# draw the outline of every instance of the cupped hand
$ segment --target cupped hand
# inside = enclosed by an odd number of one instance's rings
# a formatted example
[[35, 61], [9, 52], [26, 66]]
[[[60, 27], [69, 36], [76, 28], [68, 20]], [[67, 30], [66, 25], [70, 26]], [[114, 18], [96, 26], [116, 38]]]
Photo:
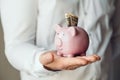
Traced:
[[56, 55], [57, 51], [49, 51], [44, 54], [40, 56], [40, 64], [41, 62], [44, 66], [46, 68], [50, 70], [71, 70], [84, 66], [89, 64], [100, 60], [100, 57], [98, 55], [84, 56], [70, 57], [63, 57]]

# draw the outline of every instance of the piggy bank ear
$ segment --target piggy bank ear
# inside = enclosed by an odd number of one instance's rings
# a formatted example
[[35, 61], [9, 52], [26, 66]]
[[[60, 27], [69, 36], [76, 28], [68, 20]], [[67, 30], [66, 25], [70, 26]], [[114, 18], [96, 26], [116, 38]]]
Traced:
[[61, 26], [57, 24], [55, 27], [55, 31], [58, 32], [60, 32], [62, 30]]
[[77, 33], [76, 29], [73, 27], [69, 27], [68, 31], [69, 31], [72, 36], [75, 36]]

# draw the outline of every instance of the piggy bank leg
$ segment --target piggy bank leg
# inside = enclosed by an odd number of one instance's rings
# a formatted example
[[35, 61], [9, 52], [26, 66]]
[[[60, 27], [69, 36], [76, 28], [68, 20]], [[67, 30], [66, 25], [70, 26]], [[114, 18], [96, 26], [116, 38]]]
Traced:
[[78, 53], [80, 54], [75, 54], [74, 57], [81, 56], [86, 56], [86, 53]]
[[74, 55], [70, 54], [64, 54], [63, 57], [74, 57]]
[[59, 56], [63, 56], [61, 55], [63, 54], [57, 51], [57, 55]]
[[80, 57], [81, 56], [86, 56], [86, 53], [81, 53]]

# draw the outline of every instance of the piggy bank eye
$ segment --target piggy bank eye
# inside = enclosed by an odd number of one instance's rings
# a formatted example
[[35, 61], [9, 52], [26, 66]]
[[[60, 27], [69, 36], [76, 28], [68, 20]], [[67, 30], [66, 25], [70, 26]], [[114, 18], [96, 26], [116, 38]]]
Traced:
[[59, 33], [55, 33], [58, 35], [59, 35]]

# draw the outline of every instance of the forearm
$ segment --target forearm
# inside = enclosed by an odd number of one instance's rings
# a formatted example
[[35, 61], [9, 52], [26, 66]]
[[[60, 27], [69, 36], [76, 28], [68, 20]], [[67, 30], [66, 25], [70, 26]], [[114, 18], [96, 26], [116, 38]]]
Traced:
[[45, 51], [47, 51], [42, 47], [40, 47], [40, 48], [35, 45], [36, 33], [36, 29], [37, 13], [37, 9], [36, 2], [33, 0], [14, 0], [2, 0], [1, 3], [1, 17], [3, 28], [4, 33], [5, 47], [5, 51], [7, 58], [12, 65], [17, 69], [21, 71], [27, 72], [34, 75], [39, 76], [46, 76], [46, 74], [51, 73], [53, 72], [46, 71], [43, 67], [39, 60], [39, 56]]

